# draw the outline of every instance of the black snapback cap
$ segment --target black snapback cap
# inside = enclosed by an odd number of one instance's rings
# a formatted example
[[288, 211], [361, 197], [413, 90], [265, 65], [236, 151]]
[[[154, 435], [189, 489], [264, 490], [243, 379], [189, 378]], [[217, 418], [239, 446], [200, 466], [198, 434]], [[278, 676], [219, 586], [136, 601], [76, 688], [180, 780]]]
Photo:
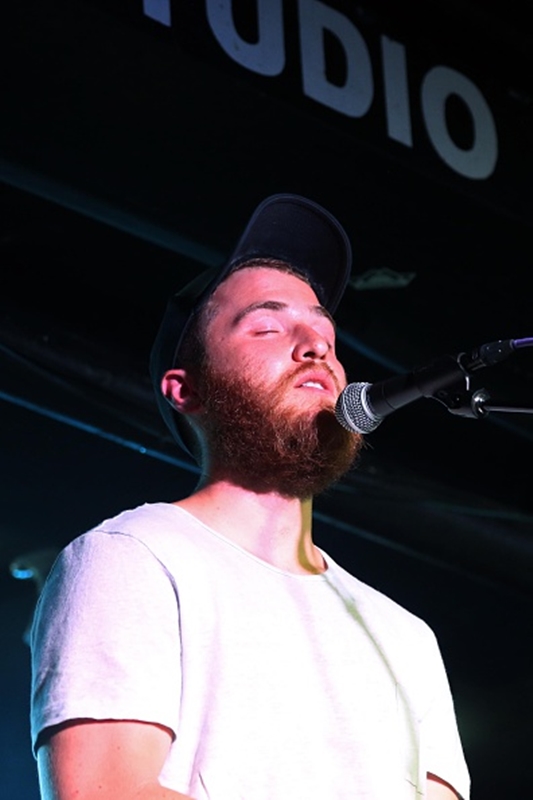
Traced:
[[333, 215], [315, 202], [295, 194], [275, 194], [263, 200], [255, 210], [229, 259], [221, 266], [204, 271], [169, 299], [161, 324], [152, 348], [150, 359], [150, 371], [159, 411], [177, 443], [190, 454], [190, 430], [183, 416], [175, 410], [162, 394], [161, 381], [167, 370], [180, 367], [179, 353], [185, 334], [194, 316], [214, 291], [234, 268], [256, 258], [276, 258], [286, 263], [308, 279], [322, 305], [333, 315], [345, 290], [351, 271], [351, 246], [345, 231]]

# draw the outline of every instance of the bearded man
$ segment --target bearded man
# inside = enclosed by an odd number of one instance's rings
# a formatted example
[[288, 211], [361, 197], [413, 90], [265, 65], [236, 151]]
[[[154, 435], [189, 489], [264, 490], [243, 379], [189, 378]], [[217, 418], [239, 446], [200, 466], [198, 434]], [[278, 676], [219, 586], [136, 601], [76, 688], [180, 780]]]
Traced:
[[33, 630], [32, 732], [43, 795], [48, 800], [172, 800], [182, 798], [209, 800], [454, 800], [468, 797], [469, 783], [446, 675], [435, 638], [426, 624], [341, 568], [312, 539], [312, 499], [355, 464], [363, 439], [338, 425], [333, 410], [347, 379], [335, 351], [333, 314], [345, 288], [351, 264], [350, 244], [338, 221], [317, 204], [295, 195], [274, 195], [258, 206], [228, 263], [171, 298], [152, 351], [151, 370], [160, 412], [178, 443], [196, 457], [202, 476], [194, 493], [173, 503], [150, 503], [122, 513], [71, 542], [59, 558], [40, 597]]

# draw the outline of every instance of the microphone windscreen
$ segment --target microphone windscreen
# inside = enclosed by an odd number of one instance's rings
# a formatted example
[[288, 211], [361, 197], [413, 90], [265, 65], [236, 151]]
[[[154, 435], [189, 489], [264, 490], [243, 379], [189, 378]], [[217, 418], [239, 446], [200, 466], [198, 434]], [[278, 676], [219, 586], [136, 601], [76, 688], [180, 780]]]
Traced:
[[335, 415], [338, 422], [349, 431], [361, 434], [366, 434], [371, 432], [377, 428], [381, 421], [381, 418], [374, 415], [368, 405], [367, 397], [366, 397], [370, 384], [366, 382], [358, 382], [348, 384], [338, 397], [335, 409]]

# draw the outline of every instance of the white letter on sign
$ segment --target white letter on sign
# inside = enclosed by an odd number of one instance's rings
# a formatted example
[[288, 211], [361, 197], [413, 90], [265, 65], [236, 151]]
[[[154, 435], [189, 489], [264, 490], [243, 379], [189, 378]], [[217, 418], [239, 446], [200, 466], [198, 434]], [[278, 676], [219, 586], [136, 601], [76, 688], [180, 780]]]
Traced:
[[274, 76], [282, 73], [285, 63], [284, 38], [282, 8], [282, 0], [257, 0], [257, 11], [259, 35], [259, 41], [255, 43], [249, 43], [241, 38], [235, 28], [232, 11], [232, 0], [206, 0], [206, 7], [207, 17], [214, 36], [227, 54], [235, 61], [244, 67], [254, 72], [267, 76]]
[[412, 137], [405, 48], [402, 44], [383, 36], [381, 40], [382, 47], [385, 105], [388, 133], [389, 137], [407, 146], [413, 147]]
[[[316, 0], [299, 0], [301, 54], [302, 62], [303, 90], [307, 96], [341, 113], [351, 117], [361, 117], [367, 112], [372, 102], [374, 89], [371, 62], [367, 46], [357, 28], [344, 15]], [[344, 86], [337, 86], [327, 80], [323, 30], [331, 32], [341, 44], [345, 53], [347, 68]]]
[[170, 0], [143, 0], [143, 11], [146, 16], [150, 17], [160, 23], [170, 27], [171, 25], [171, 17]]
[[[446, 164], [463, 176], [474, 179], [484, 179], [489, 177], [494, 170], [498, 155], [498, 146], [496, 128], [491, 112], [481, 92], [469, 79], [453, 69], [441, 65], [430, 70], [423, 79], [421, 96], [423, 116], [429, 137], [435, 149]], [[465, 103], [471, 113], [474, 126], [473, 143], [471, 149], [462, 149], [455, 144], [449, 134], [446, 120], [445, 107], [446, 99], [451, 95], [456, 95]]]

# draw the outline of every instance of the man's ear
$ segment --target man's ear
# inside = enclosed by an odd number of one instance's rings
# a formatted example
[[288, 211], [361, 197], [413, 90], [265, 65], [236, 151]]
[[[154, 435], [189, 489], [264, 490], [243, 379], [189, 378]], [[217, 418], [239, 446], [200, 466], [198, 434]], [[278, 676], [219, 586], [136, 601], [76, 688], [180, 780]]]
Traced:
[[197, 412], [201, 409], [201, 404], [195, 386], [193, 379], [187, 371], [182, 369], [173, 369], [166, 372], [163, 377], [161, 383], [161, 392], [174, 409], [183, 414], [193, 414]]

